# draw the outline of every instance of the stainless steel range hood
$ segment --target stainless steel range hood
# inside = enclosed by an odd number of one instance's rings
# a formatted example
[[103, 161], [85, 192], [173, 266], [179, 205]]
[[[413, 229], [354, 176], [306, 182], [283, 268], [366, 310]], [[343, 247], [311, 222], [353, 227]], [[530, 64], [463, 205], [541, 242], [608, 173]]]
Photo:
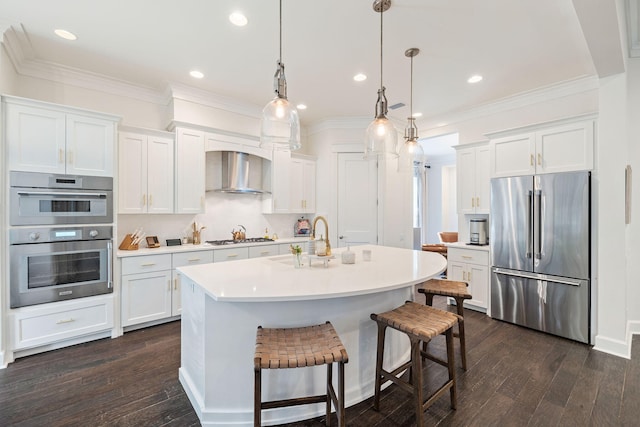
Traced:
[[265, 192], [262, 188], [261, 173], [252, 173], [251, 168], [250, 155], [242, 152], [228, 151], [221, 152], [222, 168], [222, 177], [221, 188], [214, 190], [216, 191], [228, 193], [255, 194], [261, 194]]

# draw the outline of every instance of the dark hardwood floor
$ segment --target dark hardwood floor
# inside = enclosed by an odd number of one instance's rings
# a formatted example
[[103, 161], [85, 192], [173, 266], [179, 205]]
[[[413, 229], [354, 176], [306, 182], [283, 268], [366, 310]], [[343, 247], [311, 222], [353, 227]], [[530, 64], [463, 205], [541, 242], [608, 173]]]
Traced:
[[[592, 350], [587, 346], [490, 319], [482, 314], [466, 310], [465, 315], [469, 366], [466, 372], [457, 367], [458, 391], [458, 410], [450, 410], [448, 397], [442, 398], [426, 412], [427, 425], [454, 426], [587, 426], [640, 426], [640, 337], [634, 338], [632, 360], [626, 360]], [[199, 426], [199, 422], [178, 380], [177, 372], [180, 361], [180, 322], [174, 322], [129, 333], [117, 339], [105, 339], [19, 359], [0, 372], [0, 426]], [[392, 385], [384, 391], [380, 412], [373, 411], [370, 399], [347, 409], [347, 421], [349, 426], [415, 426], [413, 407], [406, 393]], [[428, 361], [425, 375], [426, 391], [445, 379], [446, 370]], [[289, 426], [324, 426], [324, 418], [289, 424]], [[430, 344], [431, 352], [444, 354], [444, 340], [439, 338]], [[436, 298], [436, 304], [444, 309], [444, 299]]]

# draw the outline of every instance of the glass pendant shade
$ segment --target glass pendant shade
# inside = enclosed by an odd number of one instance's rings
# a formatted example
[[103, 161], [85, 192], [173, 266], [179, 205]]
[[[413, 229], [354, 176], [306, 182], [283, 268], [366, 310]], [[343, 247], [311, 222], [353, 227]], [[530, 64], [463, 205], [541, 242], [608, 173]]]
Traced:
[[424, 151], [418, 140], [407, 140], [401, 147], [399, 152], [398, 169], [401, 172], [413, 172], [424, 164]]
[[261, 123], [261, 131], [260, 146], [264, 148], [279, 150], [296, 150], [301, 147], [300, 138], [300, 127], [297, 109], [286, 99], [277, 96], [265, 106], [262, 112]]
[[397, 132], [392, 122], [384, 116], [380, 117], [376, 117], [369, 125], [366, 131], [364, 159], [374, 159], [378, 158], [387, 159], [392, 159], [397, 157]]

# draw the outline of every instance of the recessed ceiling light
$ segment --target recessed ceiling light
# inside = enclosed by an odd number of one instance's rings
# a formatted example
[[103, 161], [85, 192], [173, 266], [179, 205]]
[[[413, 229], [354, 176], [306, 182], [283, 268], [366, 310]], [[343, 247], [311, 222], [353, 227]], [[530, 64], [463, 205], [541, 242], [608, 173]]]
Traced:
[[307, 108], [308, 107], [304, 104], [298, 104], [296, 107], [297, 109], [302, 110], [306, 110]]
[[415, 118], [420, 117], [422, 117], [423, 114], [420, 112], [415, 112], [417, 113], [413, 113], [413, 117]]
[[475, 83], [479, 82], [484, 79], [483, 78], [481, 75], [473, 75], [467, 80], [469, 84], [470, 83]]
[[356, 74], [353, 78], [355, 81], [359, 82], [363, 81], [367, 79], [367, 76], [365, 74], [359, 73], [360, 74]]
[[235, 25], [241, 27], [247, 25], [248, 21], [248, 20], [245, 15], [240, 12], [233, 12], [229, 17], [230, 22]]
[[74, 34], [66, 30], [62, 29], [56, 29], [55, 28], [54, 33], [60, 37], [67, 40], [76, 40], [77, 38], [78, 37]]
[[204, 77], [204, 74], [201, 72], [197, 70], [191, 70], [189, 74], [194, 78], [200, 79]]

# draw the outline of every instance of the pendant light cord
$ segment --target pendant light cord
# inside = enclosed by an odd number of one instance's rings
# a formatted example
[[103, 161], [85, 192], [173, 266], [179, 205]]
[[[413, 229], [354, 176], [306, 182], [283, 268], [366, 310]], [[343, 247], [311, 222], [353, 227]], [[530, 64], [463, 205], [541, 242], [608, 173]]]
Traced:
[[281, 64], [282, 62], [282, 0], [279, 0], [279, 60]]
[[410, 118], [413, 118], [413, 112], [412, 108], [413, 102], [413, 56], [411, 56], [411, 62], [410, 81]]
[[382, 91], [383, 85], [383, 22], [384, 4], [384, 0], [381, 0], [380, 5], [380, 25], [381, 29], [380, 34], [380, 88]]

